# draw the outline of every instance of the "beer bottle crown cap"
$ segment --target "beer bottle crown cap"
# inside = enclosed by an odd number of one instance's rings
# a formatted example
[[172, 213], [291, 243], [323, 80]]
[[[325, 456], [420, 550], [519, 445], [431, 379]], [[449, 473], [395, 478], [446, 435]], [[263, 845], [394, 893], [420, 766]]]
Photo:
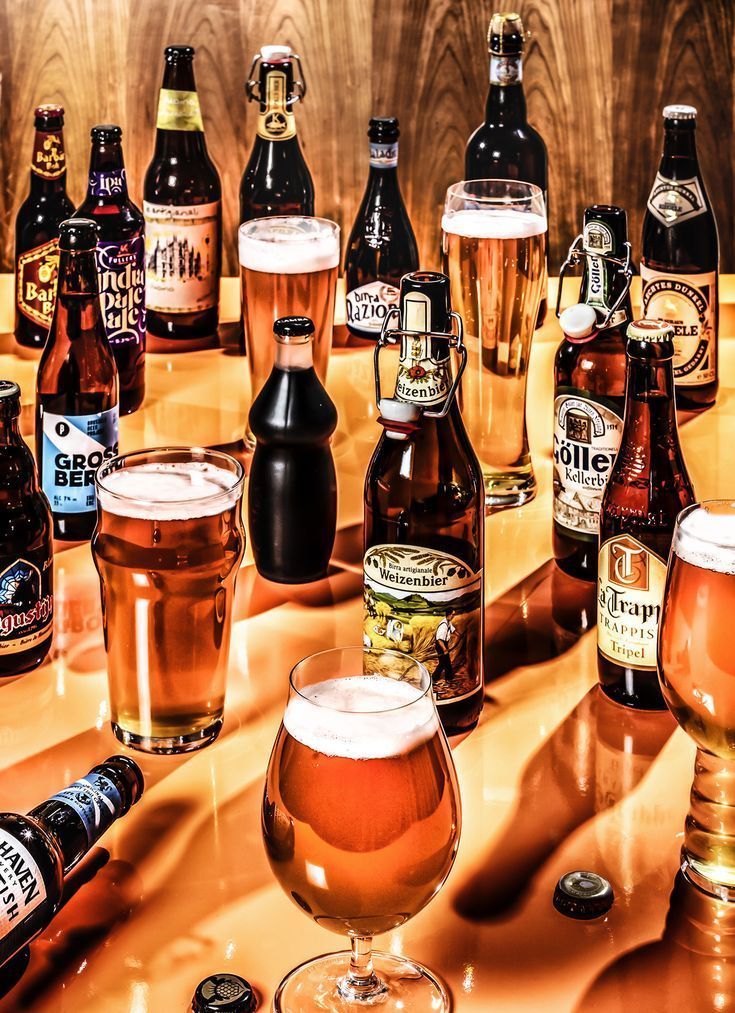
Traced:
[[261, 47], [260, 54], [261, 60], [269, 63], [289, 61], [292, 55], [292, 51], [291, 47], [284, 45], [266, 45]]
[[99, 235], [99, 228], [93, 220], [81, 218], [63, 220], [59, 227], [59, 249], [67, 251], [88, 251], [96, 249]]
[[673, 340], [674, 332], [674, 327], [665, 321], [660, 320], [640, 319], [630, 323], [627, 329], [627, 337], [630, 339], [635, 339], [653, 343], [661, 343]]
[[488, 31], [488, 48], [490, 53], [496, 55], [517, 55], [522, 53], [525, 40], [525, 34], [521, 17], [517, 12], [497, 12], [492, 15]]
[[178, 60], [192, 60], [195, 54], [195, 48], [189, 45], [170, 45], [165, 48], [164, 53], [165, 59], [170, 62]]
[[17, 417], [20, 413], [21, 409], [20, 399], [21, 395], [20, 388], [16, 382], [8, 380], [0, 380], [0, 417], [7, 418]]
[[34, 113], [35, 123], [36, 129], [42, 129], [50, 127], [57, 129], [63, 127], [64, 119], [64, 110], [63, 106], [56, 104], [42, 104], [35, 108]]
[[614, 900], [614, 894], [610, 883], [601, 876], [593, 872], [581, 871], [572, 871], [563, 875], [557, 883], [553, 897], [554, 907], [563, 915], [576, 919], [590, 919], [602, 916], [611, 908]]
[[233, 973], [218, 973], [210, 976], [200, 982], [195, 991], [191, 1007], [193, 1013], [250, 1013], [257, 1008], [257, 1000], [251, 985], [243, 978]]
[[[308, 316], [286, 316], [275, 321], [273, 330], [277, 339], [292, 343], [297, 343], [300, 338], [302, 343], [306, 341], [314, 334], [315, 328], [313, 321]], [[298, 339], [295, 342], [291, 339]]]
[[144, 791], [145, 787], [144, 777], [141, 768], [133, 759], [123, 754], [115, 754], [93, 769], [107, 771], [111, 768], [116, 770], [124, 779], [127, 794], [125, 813], [131, 807], [138, 802]]
[[376, 143], [387, 142], [391, 142], [397, 140], [400, 134], [398, 118], [393, 117], [372, 117], [369, 122], [368, 138]]
[[596, 329], [597, 315], [593, 307], [584, 303], [579, 303], [568, 307], [562, 312], [559, 318], [559, 323], [565, 335], [571, 339], [579, 339], [587, 337]]
[[697, 117], [697, 110], [694, 106], [682, 104], [672, 104], [664, 107], [662, 116], [666, 119], [689, 120], [695, 120]]
[[111, 124], [100, 124], [92, 127], [90, 134], [92, 141], [100, 143], [122, 140], [122, 130], [120, 126]]

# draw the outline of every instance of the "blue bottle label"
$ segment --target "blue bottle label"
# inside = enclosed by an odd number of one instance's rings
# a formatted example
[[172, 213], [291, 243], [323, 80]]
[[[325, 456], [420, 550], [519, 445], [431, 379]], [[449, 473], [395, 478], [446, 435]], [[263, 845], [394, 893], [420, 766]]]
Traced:
[[42, 485], [54, 513], [82, 513], [96, 510], [96, 498], [94, 482], [95, 472], [104, 461], [117, 455], [118, 449], [119, 410], [117, 406], [96, 414], [73, 416], [59, 415], [43, 411]]
[[100, 300], [107, 337], [112, 346], [133, 343], [143, 347], [145, 336], [145, 237], [141, 234], [125, 240], [110, 242], [98, 242], [97, 259], [100, 290]]
[[90, 173], [88, 184], [90, 194], [94, 196], [106, 196], [125, 195], [127, 192], [126, 175], [124, 167], [119, 169], [113, 169]]
[[100, 838], [120, 814], [122, 807], [122, 798], [115, 784], [104, 774], [94, 771], [54, 795], [53, 799], [63, 802], [75, 811], [83, 823], [90, 845]]

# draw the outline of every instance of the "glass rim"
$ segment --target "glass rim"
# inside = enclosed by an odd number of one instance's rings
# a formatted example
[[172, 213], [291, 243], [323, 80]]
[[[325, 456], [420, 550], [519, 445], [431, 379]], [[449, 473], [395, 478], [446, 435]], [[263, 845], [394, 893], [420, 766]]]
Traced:
[[[297, 215], [278, 215], [274, 216], [263, 216], [251, 219], [241, 224], [238, 228], [238, 237], [243, 236], [250, 241], [271, 244], [276, 242], [281, 243], [307, 243], [323, 241], [329, 238], [339, 238], [340, 232], [340, 226], [334, 220], [317, 216]], [[310, 235], [301, 235], [270, 237], [260, 237], [247, 231], [252, 228], [265, 223], [271, 224], [279, 222], [298, 222], [317, 223], [328, 227], [328, 234], [323, 233]]]
[[[356, 645], [343, 647], [334, 647], [315, 652], [303, 658], [292, 667], [289, 676], [289, 688], [303, 700], [312, 705], [334, 713], [353, 714], [384, 714], [393, 713], [414, 705], [431, 693], [432, 687], [432, 680], [427, 668], [412, 655], [392, 649], [379, 649]], [[383, 707], [376, 709], [367, 709], [354, 710], [347, 708], [340, 708], [320, 702], [306, 695], [295, 685], [294, 678], [295, 674], [299, 668], [312, 660], [332, 654], [342, 654], [346, 652], [359, 652], [362, 658], [365, 654], [382, 655], [390, 655], [412, 663], [417, 669], [422, 679], [427, 684], [422, 688], [417, 688], [417, 694], [415, 698], [392, 707]], [[361, 672], [359, 677], [370, 677]], [[309, 683], [314, 686], [319, 683]]]
[[[714, 506], [721, 506], [729, 508], [731, 512], [735, 517], [735, 500], [726, 498], [711, 498], [690, 504], [679, 512], [676, 519], [675, 530], [679, 531], [682, 521], [690, 514], [699, 509], [705, 509], [708, 513], [708, 508]], [[689, 536], [698, 542], [732, 552], [735, 548], [732, 542], [728, 543], [716, 538], [698, 534]]]
[[[523, 180], [513, 180], [489, 177], [484, 179], [461, 180], [448, 186], [445, 197], [445, 205], [452, 198], [470, 199], [474, 201], [486, 203], [490, 206], [529, 205], [540, 198], [544, 200], [543, 190], [537, 185]], [[515, 196], [507, 194], [503, 196], [494, 196], [470, 193], [465, 188], [470, 184], [486, 184], [489, 183], [497, 183], [506, 186], [527, 188], [527, 194]]]
[[[135, 504], [141, 507], [153, 509], [160, 507], [172, 508], [189, 506], [193, 504], [210, 506], [220, 501], [233, 500], [233, 494], [239, 495], [238, 487], [244, 486], [245, 471], [243, 465], [235, 458], [224, 452], [203, 447], [179, 446], [168, 446], [136, 450], [114, 457], [100, 465], [95, 474], [95, 485], [99, 500], [100, 489], [104, 494], [104, 498], [120, 503]], [[104, 480], [110, 475], [130, 466], [129, 462], [135, 458], [146, 458], [169, 454], [188, 455], [192, 461], [200, 461], [206, 459], [211, 462], [226, 462], [229, 466], [234, 465], [233, 483], [227, 488], [219, 490], [196, 499], [153, 499], [128, 495], [115, 490], [104, 484]]]

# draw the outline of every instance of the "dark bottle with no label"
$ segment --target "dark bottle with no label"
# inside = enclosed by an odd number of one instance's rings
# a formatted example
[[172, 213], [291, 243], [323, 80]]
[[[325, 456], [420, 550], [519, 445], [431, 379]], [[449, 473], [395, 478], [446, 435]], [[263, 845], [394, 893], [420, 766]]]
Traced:
[[64, 110], [60, 105], [40, 105], [35, 111], [35, 136], [30, 175], [30, 191], [17, 213], [15, 228], [15, 338], [21, 346], [41, 349], [45, 343], [51, 323], [58, 275], [58, 240], [60, 223], [74, 214], [74, 206], [66, 192], [67, 171], [63, 134]]
[[48, 501], [40, 488], [34, 459], [20, 433], [18, 420], [21, 412], [20, 389], [13, 381], [0, 380], [0, 676], [12, 676], [37, 667], [47, 656], [53, 637], [53, 565], [52, 522]]
[[[259, 103], [259, 114], [255, 141], [240, 184], [240, 223], [256, 218], [283, 215], [314, 215], [314, 190], [312, 178], [302, 152], [296, 130], [294, 107], [297, 102], [303, 100], [306, 90], [299, 57], [287, 46], [270, 45], [263, 47], [253, 60], [246, 88], [248, 99]], [[253, 76], [259, 63], [258, 81]], [[300, 78], [295, 80], [294, 63]]]
[[626, 355], [626, 330], [633, 317], [629, 292], [632, 275], [625, 210], [610, 205], [593, 205], [584, 210], [583, 232], [573, 243], [564, 266], [581, 262], [583, 269], [578, 305], [565, 309], [559, 320], [565, 335], [556, 352], [554, 370], [555, 393], [554, 402], [553, 546], [557, 563], [568, 575], [595, 582], [597, 573], [599, 516], [603, 493], [622, 436], [625, 399]]
[[716, 221], [698, 162], [696, 146], [696, 109], [692, 106], [672, 105], [664, 108], [664, 148], [658, 172], [649, 196], [643, 227], [641, 266], [643, 316], [654, 319], [664, 319], [674, 327], [674, 369], [677, 407], [681, 410], [700, 411], [715, 404], [718, 387], [718, 339], [719, 317], [718, 295], [719, 245]]
[[65, 878], [80, 862], [109, 827], [136, 803], [144, 790], [143, 776], [137, 764], [126, 756], [117, 755], [94, 767], [87, 775], [37, 806], [26, 815], [11, 813], [0, 814], [0, 965], [7, 961], [48, 926], [60, 907]]
[[36, 455], [42, 487], [50, 503], [55, 537], [64, 540], [84, 540], [91, 538], [96, 522], [95, 472], [103, 461], [117, 455], [119, 418], [117, 370], [102, 318], [96, 258], [98, 228], [92, 220], [74, 218], [61, 224], [58, 293], [49, 337], [41, 358], [37, 379], [36, 422]]
[[159, 97], [154, 154], [145, 176], [144, 189], [147, 331], [163, 350], [184, 351], [216, 344], [219, 318], [219, 295], [221, 268], [221, 236], [222, 218], [220, 178], [207, 150], [193, 67], [194, 49], [189, 46], [170, 46], [165, 49], [165, 69]]
[[485, 493], [481, 470], [464, 425], [456, 395], [462, 372], [453, 379], [452, 348], [465, 360], [461, 320], [451, 312], [449, 279], [443, 274], [418, 270], [402, 278], [399, 310], [392, 310], [376, 348], [376, 360], [385, 344], [401, 344], [394, 397], [383, 398], [377, 383], [378, 408], [383, 431], [367, 471], [364, 496], [364, 606], [363, 635], [366, 646], [404, 651], [420, 660], [430, 672], [441, 721], [448, 735], [468, 732], [476, 725], [483, 706], [484, 596], [483, 590]]
[[370, 166], [368, 183], [348, 241], [345, 260], [347, 328], [354, 337], [377, 341], [388, 309], [398, 304], [400, 280], [403, 275], [418, 269], [418, 251], [412, 226], [401, 195], [397, 172], [399, 127], [397, 118], [371, 118], [368, 133], [370, 144]]
[[665, 704], [659, 687], [656, 652], [659, 622], [663, 600], [668, 556], [678, 513], [696, 500], [678, 439], [673, 370], [674, 349], [672, 325], [662, 321], [638, 320], [628, 326], [626, 399], [624, 427], [620, 447], [603, 496], [599, 536], [597, 639], [598, 676], [604, 692], [619, 703], [643, 709], [665, 709]]
[[250, 472], [248, 498], [249, 532], [256, 566], [259, 573], [267, 579], [283, 583], [306, 583], [326, 576], [336, 531], [337, 505], [336, 476], [330, 441], [337, 424], [337, 411], [314, 370], [312, 348], [314, 324], [308, 317], [282, 317], [274, 325], [276, 348], [274, 368], [250, 410], [249, 426], [257, 441]]
[[[490, 84], [486, 103], [485, 120], [469, 138], [465, 152], [465, 176], [466, 180], [487, 179], [507, 179], [523, 181], [537, 185], [543, 192], [548, 216], [548, 159], [546, 145], [540, 134], [528, 121], [523, 83], [523, 54], [526, 36], [520, 16], [516, 13], [505, 12], [492, 14], [488, 34], [488, 47], [490, 58]], [[545, 292], [539, 308], [538, 324], [542, 323], [546, 315], [547, 301]]]
[[97, 257], [102, 313], [106, 331], [118, 369], [120, 392], [120, 414], [132, 413], [142, 404], [145, 391], [145, 243], [143, 214], [129, 198], [121, 144], [122, 130], [117, 125], [101, 125], [91, 128], [92, 146], [87, 195], [76, 216], [95, 220], [99, 230]]

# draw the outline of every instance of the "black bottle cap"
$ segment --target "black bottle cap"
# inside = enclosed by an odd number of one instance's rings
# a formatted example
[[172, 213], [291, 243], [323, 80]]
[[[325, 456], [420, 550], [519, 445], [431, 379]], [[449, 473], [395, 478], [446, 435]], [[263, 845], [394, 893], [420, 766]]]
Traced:
[[169, 62], [192, 60], [195, 54], [194, 47], [187, 45], [170, 45], [165, 48], [164, 53], [165, 59]]
[[120, 141], [122, 137], [122, 130], [120, 126], [110, 124], [94, 125], [90, 133], [92, 141], [98, 143], [106, 143]]
[[376, 143], [391, 143], [397, 141], [400, 135], [399, 122], [397, 118], [393, 117], [372, 117], [369, 122], [368, 139]]
[[16, 382], [8, 380], [0, 380], [0, 417], [5, 418], [11, 418], [19, 416], [21, 411], [21, 405], [20, 400], [21, 394], [19, 385]]
[[95, 250], [98, 243], [99, 229], [96, 223], [90, 219], [79, 218], [63, 220], [60, 225], [59, 246], [61, 250], [78, 252]]
[[[405, 330], [427, 332], [451, 333], [452, 327], [451, 315], [450, 286], [448, 277], [442, 273], [418, 270], [405, 275], [401, 278], [400, 301], [400, 310], [401, 328]], [[411, 298], [418, 293], [422, 295], [423, 299]]]
[[581, 920], [597, 918], [605, 914], [613, 906], [614, 894], [609, 882], [597, 873], [582, 871], [572, 871], [563, 875], [558, 882], [553, 895], [553, 904], [557, 911], [568, 917]]
[[34, 114], [34, 124], [36, 129], [41, 130], [49, 130], [62, 129], [64, 122], [64, 110], [63, 106], [56, 104], [43, 104], [36, 107]]
[[192, 1013], [250, 1013], [257, 1008], [257, 1000], [252, 988], [244, 978], [231, 973], [212, 974], [198, 984], [191, 1005]]
[[286, 316], [275, 321], [273, 329], [276, 336], [280, 338], [290, 338], [305, 337], [313, 335], [315, 328], [313, 321], [309, 317], [303, 316]]

